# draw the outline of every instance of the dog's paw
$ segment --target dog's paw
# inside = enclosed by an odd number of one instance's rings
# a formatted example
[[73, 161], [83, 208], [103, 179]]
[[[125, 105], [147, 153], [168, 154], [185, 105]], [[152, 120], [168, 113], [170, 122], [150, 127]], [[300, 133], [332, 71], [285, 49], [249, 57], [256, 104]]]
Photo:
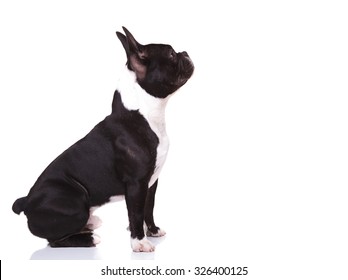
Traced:
[[102, 225], [102, 221], [98, 216], [90, 215], [88, 222], [87, 220], [87, 224], [86, 226], [88, 229], [93, 231], [94, 230], [98, 228]]
[[144, 238], [140, 240], [136, 238], [134, 240], [132, 237], [131, 242], [131, 246], [133, 251], [136, 252], [152, 252], [155, 250], [155, 246], [148, 240], [147, 240], [145, 236]]
[[100, 236], [94, 233], [93, 232], [92, 239], [93, 237], [93, 242], [94, 246], [95, 246], [101, 242], [101, 240]]
[[161, 237], [167, 234], [166, 233], [163, 229], [158, 228], [157, 231], [158, 232], [152, 232], [149, 230], [148, 229], [146, 235], [149, 237]]

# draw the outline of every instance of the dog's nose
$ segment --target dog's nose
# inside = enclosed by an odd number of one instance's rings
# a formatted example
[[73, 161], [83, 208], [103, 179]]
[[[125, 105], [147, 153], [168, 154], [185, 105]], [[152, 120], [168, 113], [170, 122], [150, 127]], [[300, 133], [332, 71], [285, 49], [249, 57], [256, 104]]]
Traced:
[[185, 57], [189, 57], [188, 53], [185, 51], [182, 52], [182, 53]]

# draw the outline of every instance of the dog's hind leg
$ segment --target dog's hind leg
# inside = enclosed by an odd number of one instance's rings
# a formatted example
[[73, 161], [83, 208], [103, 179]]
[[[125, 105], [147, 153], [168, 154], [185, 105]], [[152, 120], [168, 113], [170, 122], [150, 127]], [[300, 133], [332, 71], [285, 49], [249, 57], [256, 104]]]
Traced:
[[86, 230], [76, 234], [74, 234], [65, 238], [60, 239], [62, 240], [51, 241], [50, 240], [49, 245], [54, 248], [55, 247], [93, 247], [99, 243], [100, 241], [99, 237], [97, 235], [93, 234], [93, 231]]
[[39, 192], [35, 192], [28, 196], [28, 200], [26, 206], [25, 213], [28, 219], [28, 227], [33, 234], [39, 237], [47, 239], [49, 243], [52, 247], [88, 247], [95, 246], [96, 242], [93, 236], [93, 231], [87, 227], [88, 220], [90, 216], [88, 198], [81, 188], [75, 188], [65, 182], [59, 181], [53, 181], [49, 186], [45, 187]]
[[100, 243], [100, 237], [92, 231], [95, 229], [101, 226], [101, 220], [99, 217], [92, 215], [92, 211], [90, 211], [90, 215], [86, 225], [84, 229], [80, 232], [76, 233], [60, 239], [60, 240], [49, 241], [49, 245], [52, 247], [94, 247], [98, 244]]

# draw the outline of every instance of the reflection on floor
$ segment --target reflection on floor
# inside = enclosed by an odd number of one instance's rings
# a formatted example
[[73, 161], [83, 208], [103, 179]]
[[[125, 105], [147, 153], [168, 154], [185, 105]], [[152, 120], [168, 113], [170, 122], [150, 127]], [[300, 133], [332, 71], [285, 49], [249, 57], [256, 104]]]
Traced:
[[[106, 248], [99, 246], [92, 248], [52, 248], [48, 246], [36, 251], [31, 255], [30, 259], [33, 260], [100, 260], [104, 259], [108, 253], [111, 257], [112, 256], [109, 252], [110, 250], [106, 251]], [[139, 253], [131, 252], [131, 246], [125, 246], [127, 251], [131, 253], [131, 260], [154, 260], [156, 252], [146, 253]], [[148, 239], [156, 246], [163, 242], [166, 237], [162, 237], [156, 238], [149, 237]]]

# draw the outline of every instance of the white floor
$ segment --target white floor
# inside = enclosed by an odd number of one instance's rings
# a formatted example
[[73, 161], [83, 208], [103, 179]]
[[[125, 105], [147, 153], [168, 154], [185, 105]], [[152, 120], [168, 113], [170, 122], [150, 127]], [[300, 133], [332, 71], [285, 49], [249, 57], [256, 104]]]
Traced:
[[[26, 219], [23, 214], [19, 217], [13, 216], [13, 224], [17, 231], [16, 235], [20, 238], [15, 242], [19, 249], [12, 252], [10, 244], [7, 253], [7, 259], [25, 260], [29, 259], [34, 260], [107, 260], [120, 259], [125, 261], [134, 260], [152, 260], [188, 262], [194, 260], [198, 262], [210, 260], [212, 261], [225, 260], [226, 254], [239, 252], [239, 257], [243, 258], [244, 252], [251, 244], [245, 244], [237, 237], [242, 233], [237, 231], [239, 226], [234, 224], [233, 220], [238, 221], [239, 217], [233, 217], [229, 203], [216, 208], [216, 203], [211, 200], [214, 195], [203, 192], [197, 198], [192, 191], [187, 191], [188, 196], [184, 197], [178, 192], [191, 186], [181, 185], [176, 190], [174, 185], [165, 186], [166, 180], [164, 179], [158, 190], [155, 215], [158, 225], [166, 229], [167, 235], [160, 238], [148, 238], [157, 246], [154, 253], [132, 253], [130, 245], [129, 233], [126, 229], [127, 225], [127, 216], [125, 202], [123, 201], [110, 204], [99, 209], [95, 212], [103, 221], [103, 225], [95, 231], [101, 238], [101, 243], [95, 248], [63, 248], [59, 249], [47, 247], [46, 241], [32, 236], [26, 227]], [[210, 204], [213, 208], [209, 209]]]

